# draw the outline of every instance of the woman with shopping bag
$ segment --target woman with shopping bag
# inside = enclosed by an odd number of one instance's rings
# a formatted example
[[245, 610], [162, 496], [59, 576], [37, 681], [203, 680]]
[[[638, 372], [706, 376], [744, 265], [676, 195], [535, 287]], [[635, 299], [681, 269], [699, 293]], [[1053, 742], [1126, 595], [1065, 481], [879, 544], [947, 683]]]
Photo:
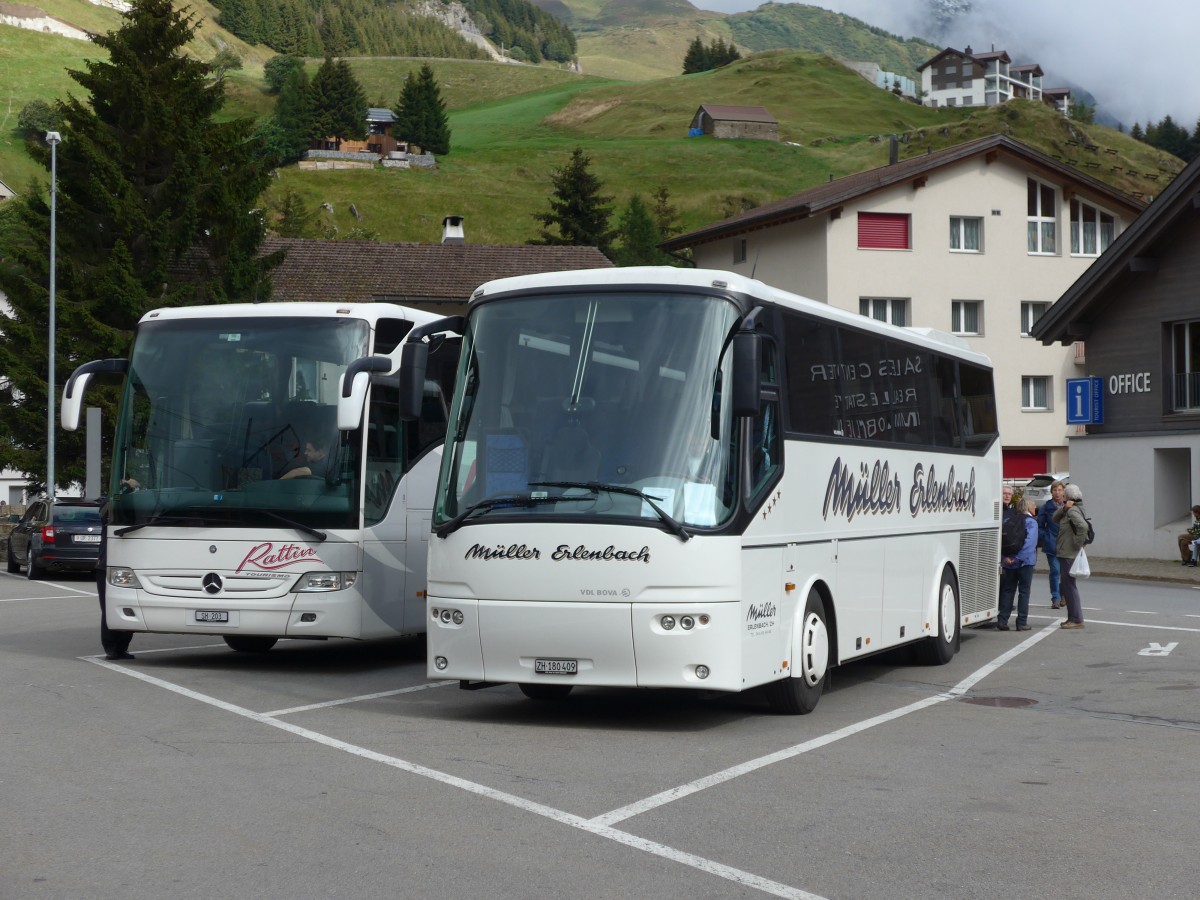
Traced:
[[1086, 566], [1086, 556], [1084, 549], [1088, 542], [1089, 528], [1083, 504], [1083, 494], [1078, 485], [1073, 483], [1066, 486], [1064, 504], [1053, 514], [1053, 521], [1059, 525], [1056, 547], [1056, 555], [1059, 559], [1061, 580], [1061, 593], [1067, 608], [1067, 620], [1060, 626], [1065, 629], [1084, 628], [1082, 609], [1076, 578], [1083, 573], [1075, 567], [1078, 558], [1083, 555], [1082, 566]]

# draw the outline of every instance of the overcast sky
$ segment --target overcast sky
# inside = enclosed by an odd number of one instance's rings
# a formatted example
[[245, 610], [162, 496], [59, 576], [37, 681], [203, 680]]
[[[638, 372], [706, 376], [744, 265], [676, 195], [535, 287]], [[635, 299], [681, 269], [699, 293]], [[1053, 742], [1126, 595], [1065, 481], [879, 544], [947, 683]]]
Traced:
[[[1195, 69], [1200, 28], [1200, 3], [1190, 0], [973, 0], [972, 27], [939, 42], [962, 50], [969, 43], [975, 50], [1006, 49], [1016, 64], [1038, 62], [1047, 73], [1044, 87], [1057, 87], [1068, 81], [1093, 93], [1100, 107], [1129, 127], [1135, 122], [1159, 121], [1167, 113], [1190, 131], [1200, 116], [1200, 76]], [[848, 14], [901, 36], [935, 38], [917, 31], [928, 0], [809, 0], [809, 4]], [[690, 0], [696, 7], [730, 13], [758, 8], [757, 0]]]

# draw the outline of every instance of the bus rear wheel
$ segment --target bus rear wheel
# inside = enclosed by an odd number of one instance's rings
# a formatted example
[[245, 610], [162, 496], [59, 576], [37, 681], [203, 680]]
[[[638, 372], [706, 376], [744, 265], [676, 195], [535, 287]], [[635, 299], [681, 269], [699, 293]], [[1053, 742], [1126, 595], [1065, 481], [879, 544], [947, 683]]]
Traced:
[[822, 693], [828, 670], [830, 655], [830, 635], [826, 624], [824, 606], [819, 592], [814, 588], [809, 592], [800, 626], [801, 631], [798, 656], [793, 661], [794, 670], [792, 675], [767, 686], [767, 698], [770, 705], [775, 711], [786, 714], [807, 714], [815, 709]]
[[919, 659], [926, 665], [943, 665], [950, 662], [957, 651], [959, 644], [959, 601], [957, 580], [948, 566], [943, 572], [938, 591], [936, 611], [937, 627], [936, 634], [926, 639], [919, 648]]
[[230, 648], [239, 652], [261, 653], [269, 651], [277, 642], [277, 638], [262, 636], [224, 635], [223, 639]]
[[566, 698], [571, 691], [573, 686], [569, 684], [520, 683], [519, 687], [521, 691], [527, 698], [544, 701], [559, 700]]

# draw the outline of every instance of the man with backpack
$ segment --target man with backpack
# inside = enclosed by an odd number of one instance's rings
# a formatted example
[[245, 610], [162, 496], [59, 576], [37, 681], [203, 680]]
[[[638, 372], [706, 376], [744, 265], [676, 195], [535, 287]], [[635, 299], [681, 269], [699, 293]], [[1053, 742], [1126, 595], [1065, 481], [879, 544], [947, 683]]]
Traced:
[[1008, 505], [1012, 495], [1011, 489], [1005, 488], [1006, 504], [1003, 514], [1001, 537], [1001, 578], [997, 630], [1009, 631], [1008, 620], [1012, 612], [1014, 595], [1017, 594], [1017, 616], [1015, 627], [1016, 631], [1028, 631], [1030, 627], [1027, 622], [1030, 592], [1036, 559], [1038, 539], [1038, 527], [1034, 514], [1036, 507], [1033, 502], [1022, 500], [1016, 509]]

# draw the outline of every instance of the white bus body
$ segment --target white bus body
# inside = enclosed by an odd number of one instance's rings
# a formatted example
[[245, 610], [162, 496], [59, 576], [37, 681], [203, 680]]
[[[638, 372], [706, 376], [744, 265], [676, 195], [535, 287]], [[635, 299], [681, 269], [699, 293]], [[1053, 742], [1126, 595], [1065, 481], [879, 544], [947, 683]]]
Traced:
[[63, 428], [77, 428], [87, 382], [99, 372], [125, 374], [114, 437], [107, 544], [107, 624], [117, 630], [222, 636], [236, 650], [265, 650], [281, 638], [370, 638], [425, 631], [425, 569], [432, 500], [445, 428], [445, 401], [457, 359], [457, 342], [446, 342], [431, 358], [420, 417], [402, 424], [397, 417], [399, 346], [407, 332], [438, 317], [394, 304], [264, 303], [159, 309], [139, 320], [129, 360], [102, 360], [79, 367], [63, 391]]
[[627, 268], [511, 278], [485, 284], [471, 299], [435, 504], [429, 562], [429, 675], [469, 682], [517, 682], [530, 697], [561, 697], [575, 685], [742, 690], [765, 684], [774, 707], [790, 713], [813, 709], [830, 667], [902, 644], [919, 643], [928, 662], [945, 663], [957, 649], [960, 627], [996, 616], [1001, 467], [990, 363], [955, 338], [883, 324], [725, 272], [663, 268]]

